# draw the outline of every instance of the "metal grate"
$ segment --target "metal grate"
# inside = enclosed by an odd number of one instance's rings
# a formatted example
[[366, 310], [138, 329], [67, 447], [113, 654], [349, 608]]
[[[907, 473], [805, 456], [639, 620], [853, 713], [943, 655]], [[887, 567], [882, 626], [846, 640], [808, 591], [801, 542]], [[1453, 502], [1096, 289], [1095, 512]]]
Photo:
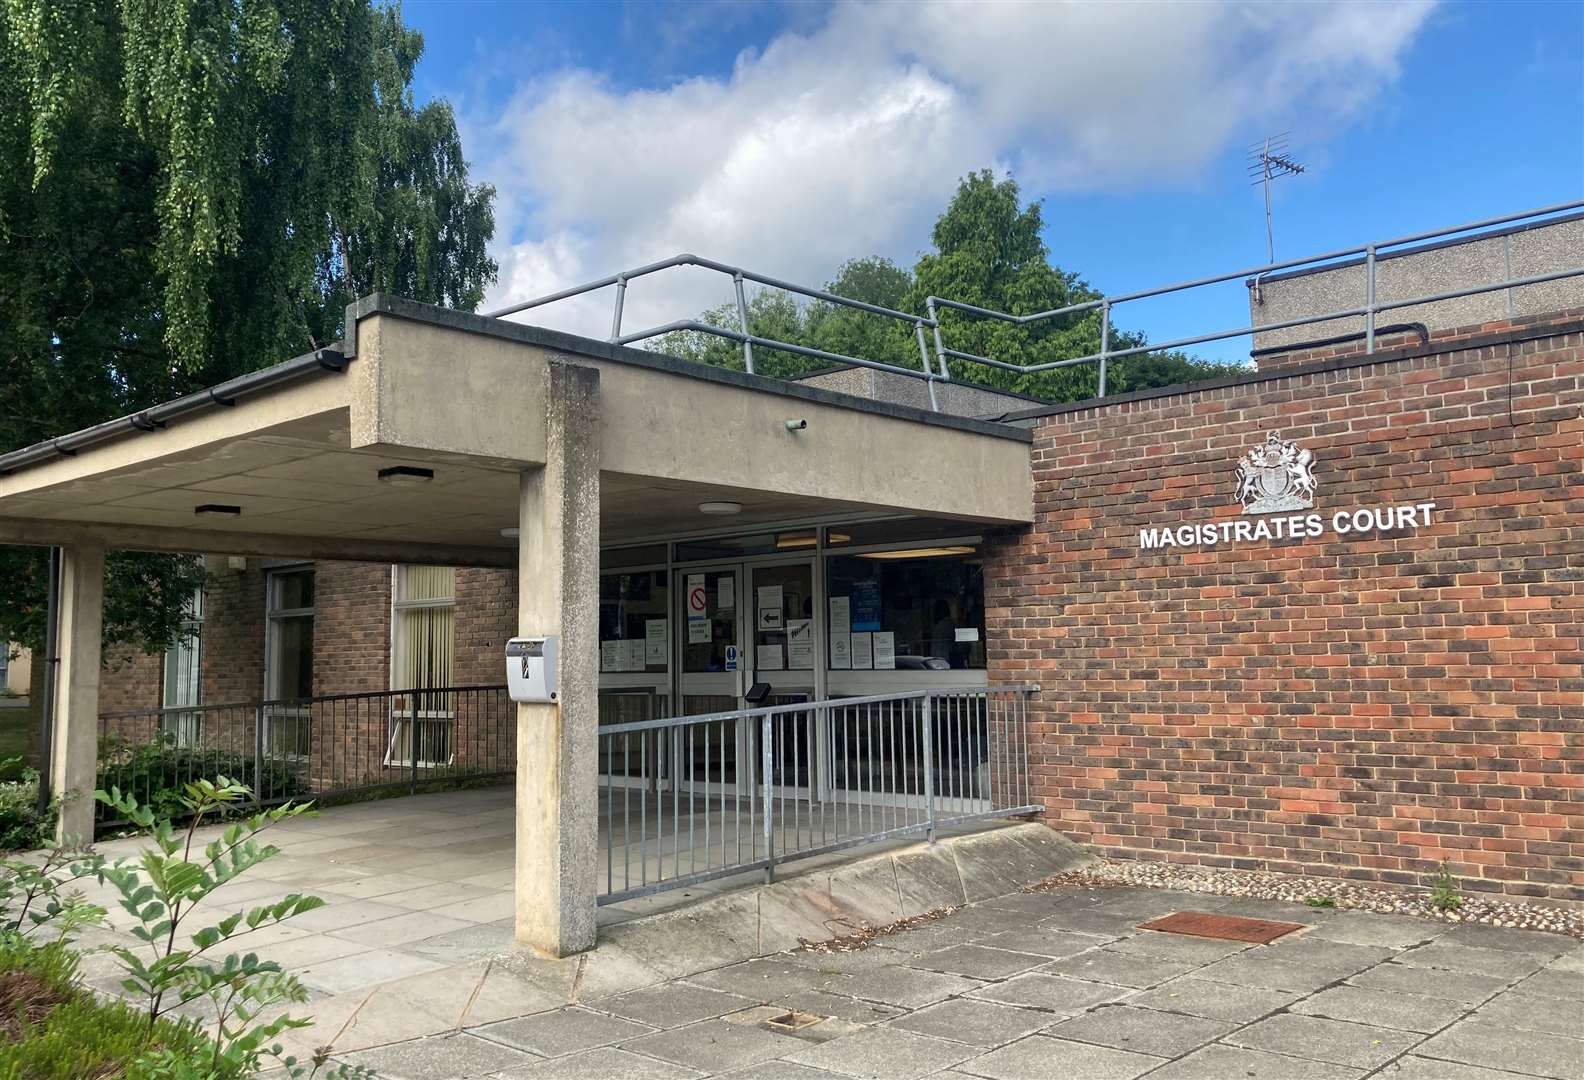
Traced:
[[1141, 929], [1223, 940], [1266, 944], [1303, 928], [1307, 925], [1199, 912], [1178, 912], [1140, 925]]

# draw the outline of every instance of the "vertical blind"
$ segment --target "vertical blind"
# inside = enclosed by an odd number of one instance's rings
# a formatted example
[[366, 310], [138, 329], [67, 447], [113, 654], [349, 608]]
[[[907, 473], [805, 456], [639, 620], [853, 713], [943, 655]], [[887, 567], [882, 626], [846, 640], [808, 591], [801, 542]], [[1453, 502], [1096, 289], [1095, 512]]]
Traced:
[[392, 672], [393, 688], [399, 690], [451, 687], [453, 675], [455, 570], [450, 567], [424, 566], [399, 566], [397, 572], [395, 595], [395, 654]]

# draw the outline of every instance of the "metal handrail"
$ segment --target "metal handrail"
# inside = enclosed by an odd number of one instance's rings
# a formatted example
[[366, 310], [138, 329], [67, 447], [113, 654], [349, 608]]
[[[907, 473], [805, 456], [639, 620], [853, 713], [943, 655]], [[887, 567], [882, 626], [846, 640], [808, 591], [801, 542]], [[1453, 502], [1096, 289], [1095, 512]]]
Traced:
[[[500, 318], [613, 286], [617, 289], [609, 342], [625, 345], [679, 331], [695, 331], [740, 343], [747, 372], [755, 373], [753, 346], [899, 374], [927, 382], [931, 408], [939, 411], [936, 383], [953, 381], [948, 359], [957, 359], [1024, 375], [1095, 362], [1098, 366], [1097, 397], [1106, 395], [1108, 367], [1110, 360], [1345, 318], [1365, 318], [1365, 354], [1374, 354], [1377, 313], [1584, 275], [1584, 266], [1402, 300], [1381, 303], [1376, 296], [1376, 266], [1382, 250], [1529, 219], [1541, 218], [1584, 208], [1584, 200], [1576, 200], [1327, 252], [1102, 298], [1021, 316], [932, 295], [926, 298], [926, 315], [922, 316], [851, 299], [692, 254], [685, 253], [485, 313], [489, 317]], [[1124, 349], [1110, 349], [1111, 313], [1116, 305], [1245, 278], [1259, 279], [1279, 271], [1334, 262], [1362, 255], [1366, 269], [1365, 296], [1362, 306], [1302, 318], [1236, 328]], [[749, 329], [744, 280], [816, 300], [895, 319], [913, 327], [920, 354], [920, 370], [753, 335]], [[945, 347], [939, 313], [942, 308], [1019, 325], [1099, 310], [1101, 317], [1100, 352], [1038, 364], [1017, 364]], [[629, 281], [680, 266], [697, 267], [732, 276], [740, 330], [732, 330], [694, 319], [673, 321], [635, 332], [622, 333], [626, 289]], [[933, 363], [924, 330], [932, 330], [934, 350]]]

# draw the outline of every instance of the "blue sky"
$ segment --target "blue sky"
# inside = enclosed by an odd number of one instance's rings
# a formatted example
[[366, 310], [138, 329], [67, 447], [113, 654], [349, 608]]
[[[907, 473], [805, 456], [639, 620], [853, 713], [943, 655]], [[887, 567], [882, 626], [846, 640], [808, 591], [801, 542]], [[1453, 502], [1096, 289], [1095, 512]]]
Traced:
[[[1029, 198], [1043, 198], [1052, 260], [1112, 293], [1263, 263], [1265, 240], [1261, 195], [1243, 180], [1246, 144], [1285, 128], [1308, 173], [1277, 184], [1275, 218], [1277, 258], [1293, 257], [1584, 196], [1584, 3], [1039, 5], [841, 5], [760, 3], [501, 3], [407, 0], [403, 14], [427, 39], [416, 92], [454, 103], [476, 176], [500, 188], [501, 283], [489, 301], [502, 303], [687, 249], [817, 284], [845, 257], [879, 253], [907, 262], [928, 244], [928, 229], [964, 170], [984, 165], [1013, 172]], [[1246, 317], [1245, 292], [1237, 285], [1126, 308], [1117, 320], [1158, 340], [1232, 326]], [[631, 325], [680, 317], [729, 296], [723, 283], [683, 275], [630, 291]], [[590, 331], [609, 317], [603, 301], [533, 320]], [[1204, 355], [1246, 356], [1246, 343], [1202, 347]]]

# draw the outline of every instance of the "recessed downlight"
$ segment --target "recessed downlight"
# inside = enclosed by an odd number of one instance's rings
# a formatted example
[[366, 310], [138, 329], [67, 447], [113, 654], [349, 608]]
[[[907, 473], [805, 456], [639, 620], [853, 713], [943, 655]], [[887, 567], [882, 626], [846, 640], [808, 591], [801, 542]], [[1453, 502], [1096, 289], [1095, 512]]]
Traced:
[[500, 534], [503, 538], [510, 538], [514, 539], [520, 537], [520, 528], [516, 527], [510, 527], [499, 530]]
[[428, 468], [413, 466], [401, 465], [379, 469], [378, 476], [382, 482], [398, 485], [415, 485], [430, 482], [434, 477], [434, 470]]
[[713, 515], [734, 515], [740, 513], [743, 507], [741, 503], [729, 501], [706, 501], [698, 504], [698, 509], [701, 513]]

